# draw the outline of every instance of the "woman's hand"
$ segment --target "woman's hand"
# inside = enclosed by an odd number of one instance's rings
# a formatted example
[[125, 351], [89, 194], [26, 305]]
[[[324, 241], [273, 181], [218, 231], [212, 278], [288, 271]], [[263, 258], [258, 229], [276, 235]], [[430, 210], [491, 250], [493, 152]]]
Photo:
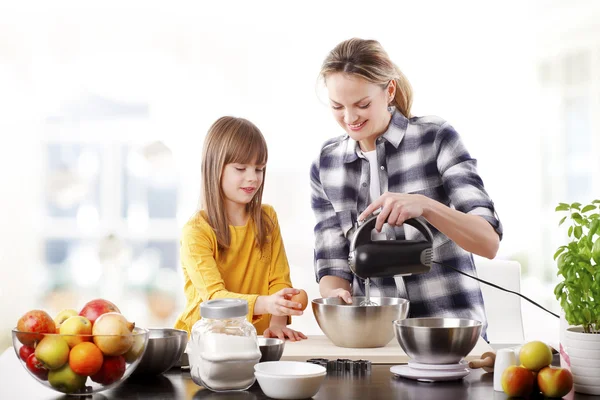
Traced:
[[352, 296], [350, 292], [349, 291], [342, 288], [338, 288], [332, 290], [328, 292], [326, 297], [338, 297], [345, 301], [346, 303], [351, 304], [352, 302]]
[[298, 316], [304, 314], [301, 310], [302, 305], [299, 303], [290, 301], [291, 297], [296, 294], [300, 293], [300, 289], [289, 288], [285, 288], [269, 296], [259, 296], [255, 305], [255, 314], [270, 314], [274, 316]]
[[419, 217], [423, 215], [428, 199], [427, 197], [417, 194], [407, 194], [386, 192], [373, 202], [359, 215], [358, 220], [362, 221], [375, 211], [381, 207], [381, 211], [378, 216], [376, 222], [375, 228], [379, 233], [386, 222], [392, 226], [400, 226], [408, 219]]
[[296, 331], [284, 325], [278, 325], [270, 324], [272, 325], [263, 332], [263, 336], [266, 338], [278, 338], [284, 340], [288, 337], [291, 342], [302, 340], [307, 338], [303, 333]]

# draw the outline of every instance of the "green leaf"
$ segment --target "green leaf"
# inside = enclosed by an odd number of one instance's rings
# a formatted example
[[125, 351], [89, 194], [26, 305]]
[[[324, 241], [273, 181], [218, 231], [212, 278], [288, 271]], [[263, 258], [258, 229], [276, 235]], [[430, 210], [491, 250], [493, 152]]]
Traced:
[[566, 220], [567, 216], [563, 217], [560, 221], [558, 225], [561, 226], [564, 222]]
[[583, 309], [583, 315], [587, 323], [590, 323], [592, 318], [590, 310], [588, 308], [584, 308], [586, 309]]
[[568, 236], [571, 237], [573, 232], [573, 226], [570, 226], [568, 230]]
[[580, 210], [581, 204], [582, 203], [575, 202], [570, 205], [571, 210], [572, 209], [575, 209]]
[[577, 239], [580, 239], [582, 234], [582, 227], [580, 226], [576, 226], [574, 230], [574, 234]]
[[591, 251], [591, 255], [596, 264], [596, 265], [600, 265], [600, 238], [598, 238], [595, 242], [593, 246]]
[[588, 217], [588, 219], [593, 220], [598, 219], [600, 218], [600, 214], [596, 213], [592, 214], [591, 213]]
[[565, 283], [563, 282], [561, 282], [557, 284], [554, 290], [554, 293], [557, 299], [558, 300], [562, 293], [563, 287], [564, 289]]
[[584, 207], [581, 211], [583, 213], [585, 213], [589, 211], [593, 210], [597, 208], [595, 205], [588, 205]]
[[592, 221], [588, 235], [589, 239], [591, 240], [594, 235], [597, 231], [599, 226], [600, 226], [600, 221], [596, 219]]
[[596, 199], [597, 200], [594, 200], [593, 199], [592, 204], [600, 204], [600, 200]]
[[570, 209], [569, 205], [564, 203], [560, 203], [560, 205], [555, 208], [555, 211], [568, 211]]

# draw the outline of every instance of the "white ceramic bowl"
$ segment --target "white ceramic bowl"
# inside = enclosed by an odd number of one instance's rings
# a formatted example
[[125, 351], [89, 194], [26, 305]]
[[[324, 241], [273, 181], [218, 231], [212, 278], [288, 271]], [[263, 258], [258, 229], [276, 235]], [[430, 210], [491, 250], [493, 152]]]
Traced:
[[271, 361], [254, 365], [255, 375], [262, 390], [269, 397], [276, 399], [301, 399], [313, 397], [319, 390], [326, 376], [326, 368], [318, 365], [305, 362], [287, 361]]

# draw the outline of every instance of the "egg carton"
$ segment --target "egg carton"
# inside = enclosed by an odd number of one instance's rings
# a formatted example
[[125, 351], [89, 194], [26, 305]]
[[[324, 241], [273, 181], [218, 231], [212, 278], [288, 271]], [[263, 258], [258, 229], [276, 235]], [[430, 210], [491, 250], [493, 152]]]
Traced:
[[336, 374], [345, 374], [352, 375], [350, 374], [359, 375], [371, 373], [371, 362], [367, 360], [361, 360], [339, 359], [332, 360], [321, 358], [308, 359], [307, 362], [323, 366], [327, 369], [327, 373]]

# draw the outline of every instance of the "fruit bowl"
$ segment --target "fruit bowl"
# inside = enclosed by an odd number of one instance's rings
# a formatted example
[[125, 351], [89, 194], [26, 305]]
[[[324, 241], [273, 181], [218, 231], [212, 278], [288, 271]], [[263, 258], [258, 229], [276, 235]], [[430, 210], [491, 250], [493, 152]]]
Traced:
[[73, 395], [88, 395], [116, 387], [131, 375], [138, 365], [147, 347], [149, 330], [135, 327], [130, 334], [114, 335], [95, 335], [22, 332], [16, 329], [12, 329], [12, 338], [14, 350], [22, 365], [36, 381], [58, 392]]

